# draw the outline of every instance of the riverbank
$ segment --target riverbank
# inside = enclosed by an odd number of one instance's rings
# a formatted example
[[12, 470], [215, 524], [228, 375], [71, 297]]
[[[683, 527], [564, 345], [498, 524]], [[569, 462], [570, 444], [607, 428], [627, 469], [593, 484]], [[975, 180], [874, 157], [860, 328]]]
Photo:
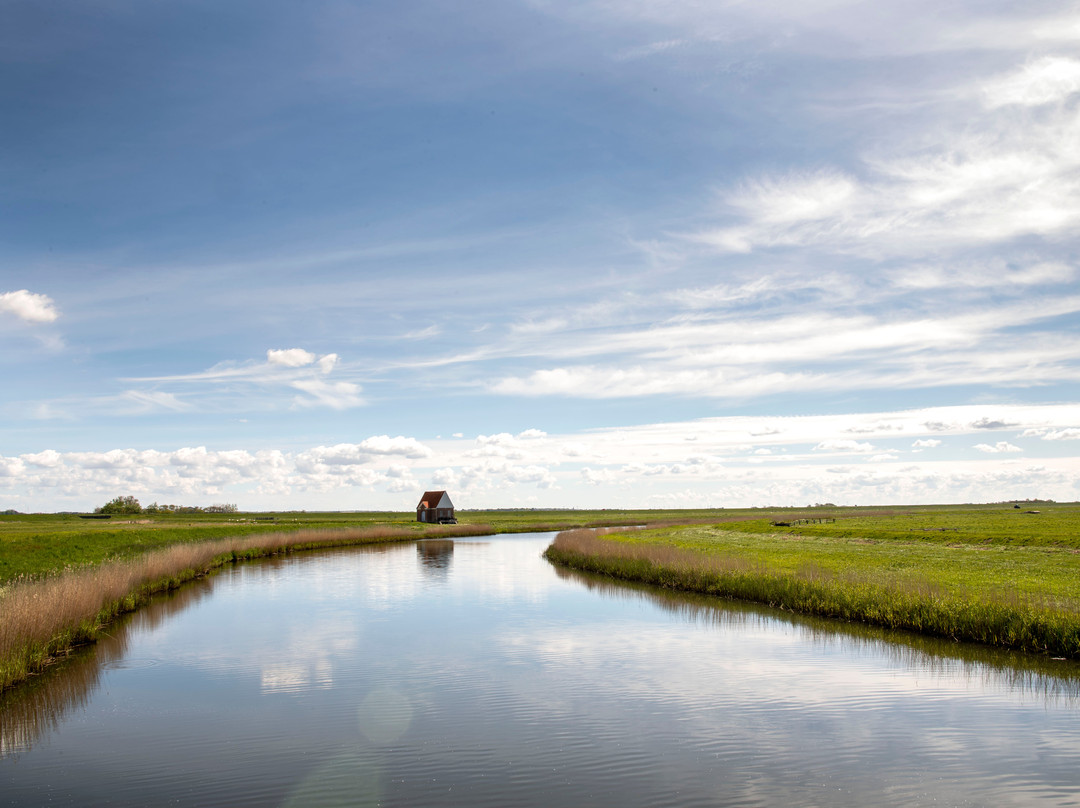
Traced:
[[[669, 588], [757, 602], [787, 610], [1060, 657], [1080, 658], [1080, 554], [1076, 552], [1077, 531], [1060, 531], [1062, 542], [1046, 542], [1044, 533], [1023, 522], [1024, 530], [979, 530], [979, 522], [994, 526], [1007, 517], [953, 516], [966, 530], [929, 528], [907, 515], [881, 518], [859, 530], [843, 521], [795, 527], [764, 522], [626, 532], [577, 530], [561, 533], [544, 554], [552, 562], [576, 569]], [[1052, 536], [1062, 524], [1074, 524], [1078, 514], [1075, 508], [1044, 522]], [[899, 518], [910, 520], [902, 533], [895, 523]]]
[[130, 558], [112, 560], [40, 578], [9, 582], [0, 592], [0, 691], [32, 676], [75, 647], [94, 641], [118, 615], [137, 609], [155, 595], [211, 573], [228, 563], [307, 550], [387, 542], [411, 541], [420, 538], [449, 538], [492, 534], [491, 526], [473, 524], [422, 528], [374, 526], [227, 537], [214, 540], [173, 544]]
[[[0, 514], [0, 589], [10, 581], [44, 577], [109, 560], [138, 557], [147, 552], [174, 545], [222, 539], [229, 537], [295, 532], [299, 530], [353, 529], [362, 527], [395, 528], [419, 533], [424, 527], [411, 512], [286, 512], [211, 514], [160, 513], [116, 516], [109, 519], [87, 518], [88, 514]], [[745, 518], [749, 512], [626, 510], [552, 510], [524, 509], [516, 510], [458, 511], [460, 525], [484, 525], [499, 533], [556, 531], [573, 528], [703, 520], [714, 522], [729, 518]]]

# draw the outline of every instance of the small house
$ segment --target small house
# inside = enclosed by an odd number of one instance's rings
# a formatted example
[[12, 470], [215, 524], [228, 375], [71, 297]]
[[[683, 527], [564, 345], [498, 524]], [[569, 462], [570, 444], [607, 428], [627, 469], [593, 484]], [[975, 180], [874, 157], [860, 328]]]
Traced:
[[454, 506], [445, 490], [441, 491], [429, 491], [424, 493], [416, 509], [418, 522], [435, 523], [456, 523]]

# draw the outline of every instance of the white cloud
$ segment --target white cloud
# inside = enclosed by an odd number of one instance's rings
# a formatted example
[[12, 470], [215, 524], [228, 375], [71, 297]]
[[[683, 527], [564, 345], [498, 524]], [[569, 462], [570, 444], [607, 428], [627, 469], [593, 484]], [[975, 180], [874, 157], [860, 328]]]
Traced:
[[[781, 298], [763, 312], [758, 309], [695, 313], [642, 327], [621, 325], [553, 337], [529, 352], [555, 358], [555, 365], [486, 382], [490, 390], [498, 394], [528, 396], [560, 395], [587, 398], [637, 397], [652, 395], [694, 395], [727, 398], [744, 398], [802, 390], [909, 389], [961, 384], [1035, 386], [1080, 379], [1080, 369], [1075, 362], [1080, 338], [1038, 330], [1053, 318], [1080, 313], [1079, 296], [1045, 291], [994, 304], [923, 297], [915, 305], [939, 309], [920, 313], [909, 300], [893, 301], [886, 298], [839, 307], [834, 298], [812, 313]], [[577, 361], [602, 355], [605, 364]], [[807, 287], [794, 285], [791, 294], [796, 295]], [[1054, 280], [1065, 277], [1055, 269]]]
[[5, 457], [0, 454], [0, 477], [13, 478], [21, 477], [25, 471], [25, 463], [21, 458], [11, 457]]
[[431, 456], [432, 452], [428, 447], [411, 437], [398, 436], [392, 438], [387, 435], [379, 435], [370, 437], [362, 441], [359, 445], [365, 452], [381, 455], [399, 455], [413, 459], [425, 458]]
[[617, 476], [608, 469], [603, 469], [595, 470], [589, 467], [585, 467], [580, 470], [581, 479], [587, 484], [594, 486], [611, 482]]
[[1017, 265], [999, 258], [949, 264], [919, 264], [903, 267], [892, 274], [891, 281], [899, 290], [938, 290], [952, 288], [986, 289], [1067, 284], [1072, 282], [1077, 274], [1077, 268], [1062, 261], [1040, 261]]
[[540, 488], [550, 488], [555, 486], [556, 478], [549, 469], [536, 465], [513, 467], [507, 467], [503, 473], [503, 478], [513, 483], [530, 483], [535, 484]]
[[267, 356], [268, 362], [272, 365], [294, 368], [303, 367], [311, 364], [316, 361], [316, 355], [301, 348], [294, 348], [290, 349], [271, 349], [267, 351]]
[[1080, 428], [1072, 427], [1062, 429], [1049, 430], [1043, 437], [1044, 440], [1075, 440], [1080, 439]]
[[149, 412], [162, 410], [173, 411], [182, 411], [190, 409], [191, 405], [178, 399], [174, 394], [161, 391], [150, 391], [128, 390], [120, 395], [120, 399], [134, 405], [136, 412]]
[[[329, 381], [325, 378], [339, 368], [341, 358], [335, 352], [320, 356], [300, 348], [267, 350], [267, 362], [243, 361], [223, 361], [204, 371], [198, 373], [127, 378], [123, 381], [152, 382], [159, 386], [184, 386], [184, 393], [156, 390], [152, 392], [128, 391], [121, 396], [127, 403], [139, 405], [132, 413], [157, 409], [195, 409], [197, 405], [190, 402], [212, 400], [219, 409], [250, 409], [256, 401], [258, 409], [272, 409], [279, 405], [280, 399], [274, 399], [273, 390], [300, 390], [307, 396], [295, 396], [290, 400], [294, 407], [327, 407], [338, 410], [364, 405], [360, 385], [351, 381]], [[257, 387], [265, 392], [253, 398], [243, 386]], [[209, 396], [203, 390], [208, 385], [214, 385], [218, 390]], [[102, 398], [98, 403], [106, 403], [108, 399]], [[190, 401], [181, 400], [182, 394]]]
[[875, 258], [939, 254], [952, 249], [997, 245], [1026, 236], [1059, 236], [1080, 225], [1080, 151], [1074, 147], [1080, 132], [1080, 119], [1066, 104], [1050, 104], [1073, 97], [1080, 88], [1080, 61], [1059, 57], [1045, 57], [983, 84], [986, 106], [961, 117], [956, 111], [972, 93], [966, 84], [940, 94], [941, 111], [935, 134], [909, 140], [912, 146], [876, 147], [879, 151], [863, 155], [860, 167], [846, 171], [829, 167], [748, 178], [725, 196], [736, 218], [731, 223], [696, 233], [690, 238], [722, 251], [739, 252], [782, 247], [811, 247]]
[[728, 196], [727, 203], [749, 212], [765, 223], [783, 225], [832, 218], [845, 212], [857, 203], [858, 183], [852, 178], [833, 170], [826, 169], [810, 173], [797, 173], [775, 177], [765, 177], [746, 181], [742, 187]]
[[46, 295], [32, 293], [28, 290], [23, 289], [17, 291], [0, 293], [0, 314], [10, 314], [19, 319], [29, 323], [50, 323], [58, 319], [59, 314], [52, 299]]
[[316, 364], [320, 373], [324, 374], [329, 374], [339, 362], [339, 356], [335, 353], [330, 353], [319, 358]]
[[817, 451], [836, 453], [870, 453], [876, 451], [876, 447], [867, 442], [860, 442], [849, 439], [834, 439], [819, 442], [812, 450]]
[[22, 455], [21, 460], [26, 463], [35, 466], [47, 468], [52, 468], [59, 465], [62, 457], [59, 452], [50, 449], [37, 453]]
[[[323, 446], [315, 447], [298, 455], [298, 462], [306, 468], [317, 466], [331, 467], [352, 466], [370, 463], [375, 456], [382, 457], [393, 456], [416, 460], [429, 457], [433, 454], [428, 447], [411, 437], [379, 435], [367, 438], [359, 443], [341, 443], [329, 447]], [[403, 470], [402, 466], [393, 466], [394, 469]]]
[[340, 410], [363, 405], [365, 400], [360, 396], [361, 389], [359, 385], [349, 382], [327, 382], [320, 379], [303, 379], [290, 382], [291, 386], [308, 394], [311, 398], [303, 398], [299, 397], [295, 399], [296, 404], [304, 407], [320, 405]]
[[1022, 449], [1006, 441], [1000, 441], [992, 445], [982, 443], [974, 445], [974, 448], [985, 453], [1011, 453], [1024, 451]]
[[443, 487], [450, 487], [455, 485], [459, 482], [459, 477], [456, 470], [451, 467], [446, 467], [435, 470], [432, 474], [431, 478], [435, 485]]
[[941, 445], [942, 441], [938, 439], [919, 439], [912, 442], [912, 447], [916, 449], [935, 448]]
[[428, 339], [439, 335], [442, 331], [440, 326], [434, 324], [425, 328], [403, 334], [400, 339], [413, 340], [419, 340]]
[[984, 89], [985, 103], [992, 108], [1009, 105], [1034, 106], [1061, 102], [1080, 91], [1080, 61], [1059, 56], [1047, 56], [1027, 64], [1018, 70], [989, 81]]

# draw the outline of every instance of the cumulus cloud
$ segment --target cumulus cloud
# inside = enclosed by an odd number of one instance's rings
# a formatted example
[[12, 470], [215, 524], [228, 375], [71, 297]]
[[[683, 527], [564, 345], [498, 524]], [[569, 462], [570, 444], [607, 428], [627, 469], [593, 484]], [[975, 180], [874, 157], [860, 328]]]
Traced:
[[589, 467], [585, 467], [580, 470], [581, 479], [587, 484], [594, 486], [611, 482], [616, 477], [610, 470], [606, 469], [595, 470]]
[[52, 299], [46, 295], [33, 293], [25, 289], [16, 291], [0, 293], [0, 314], [9, 314], [22, 321], [35, 324], [53, 322], [58, 319], [59, 314]]
[[1048, 440], [1052, 441], [1059, 440], [1073, 440], [1080, 439], [1080, 428], [1071, 427], [1069, 428], [1048, 430], [1042, 437], [1043, 440]]
[[536, 465], [517, 467], [507, 467], [503, 473], [505, 479], [514, 483], [530, 483], [535, 484], [540, 488], [550, 488], [556, 486], [556, 478], [549, 469]]
[[398, 455], [413, 459], [419, 459], [429, 457], [432, 453], [429, 448], [414, 438], [401, 436], [393, 437], [385, 435], [373, 436], [362, 441], [359, 445], [362, 450], [371, 454], [380, 455]]
[[477, 449], [468, 452], [466, 456], [475, 457], [501, 458], [509, 460], [520, 460], [525, 458], [527, 450], [532, 450], [543, 443], [541, 439], [547, 436], [546, 432], [534, 428], [530, 428], [515, 435], [506, 432], [489, 435], [479, 434], [476, 439]]
[[60, 464], [62, 457], [59, 452], [50, 449], [41, 452], [22, 455], [21, 460], [30, 465], [47, 468], [53, 468]]
[[271, 349], [267, 351], [267, 356], [268, 362], [272, 365], [294, 368], [307, 366], [315, 362], [317, 358], [315, 354], [300, 348], [294, 348], [290, 349]]
[[976, 444], [973, 448], [985, 453], [1011, 453], [1024, 451], [1022, 449], [1006, 441], [1000, 441], [992, 445], [984, 443]]
[[[0, 476], [4, 489], [19, 486], [42, 493], [63, 491], [68, 496], [93, 497], [122, 491], [140, 497], [147, 495], [159, 499], [222, 497], [229, 487], [247, 496], [280, 496], [299, 495], [351, 488], [371, 489], [381, 485], [386, 492], [401, 493], [418, 487], [413, 464], [431, 456], [431, 450], [412, 437], [376, 435], [355, 443], [320, 446], [293, 454], [275, 450], [213, 450], [204, 446], [184, 447], [170, 451], [118, 449], [101, 452], [62, 452], [47, 450], [14, 458], [0, 458]], [[553, 484], [553, 476], [536, 476], [534, 470], [517, 471], [518, 477]]]
[[331, 446], [317, 446], [298, 455], [298, 462], [306, 468], [317, 466], [349, 466], [371, 463], [375, 457], [401, 457], [409, 459], [421, 459], [431, 456], [432, 450], [412, 437], [379, 435], [367, 438], [358, 443], [342, 443]]
[[25, 471], [25, 463], [21, 458], [13, 457], [5, 457], [0, 454], [0, 477], [11, 478], [16, 478], [21, 476]]
[[935, 448], [941, 445], [943, 441], [936, 439], [917, 439], [912, 444], [912, 448], [919, 450], [929, 448]]

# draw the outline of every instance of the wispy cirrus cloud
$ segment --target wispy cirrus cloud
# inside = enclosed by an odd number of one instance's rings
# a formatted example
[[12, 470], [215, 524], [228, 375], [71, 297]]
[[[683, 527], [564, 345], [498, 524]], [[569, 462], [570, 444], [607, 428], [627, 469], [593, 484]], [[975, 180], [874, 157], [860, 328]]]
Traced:
[[181, 386], [185, 392], [171, 393], [158, 390], [131, 394], [144, 396], [148, 400], [156, 398], [164, 405], [171, 401], [179, 403], [178, 398], [187, 392], [196, 395], [199, 390], [207, 385], [225, 388], [259, 387], [271, 391], [275, 389], [291, 389], [302, 394], [292, 398], [292, 405], [299, 408], [324, 407], [339, 410], [365, 405], [360, 384], [346, 380], [333, 380], [327, 378], [341, 365], [338, 353], [319, 355], [301, 348], [268, 349], [265, 361], [222, 362], [202, 372], [184, 374], [130, 378], [124, 381], [152, 383], [156, 386]]
[[[694, 241], [724, 252], [745, 253], [760, 249], [810, 247], [875, 258], [922, 255], [944, 250], [1005, 243], [1026, 236], [1058, 237], [1080, 222], [1080, 155], [1073, 146], [1080, 133], [1080, 122], [1065, 101], [1080, 93], [1080, 61], [1057, 57], [1020, 67], [980, 88], [982, 111], [971, 104], [979, 126], [947, 129], [936, 144], [913, 150], [864, 155], [857, 174], [837, 168], [802, 169], [750, 178], [726, 194], [725, 201], [737, 223], [700, 231], [690, 236]], [[975, 90], [957, 89], [956, 96], [976, 96]]]

